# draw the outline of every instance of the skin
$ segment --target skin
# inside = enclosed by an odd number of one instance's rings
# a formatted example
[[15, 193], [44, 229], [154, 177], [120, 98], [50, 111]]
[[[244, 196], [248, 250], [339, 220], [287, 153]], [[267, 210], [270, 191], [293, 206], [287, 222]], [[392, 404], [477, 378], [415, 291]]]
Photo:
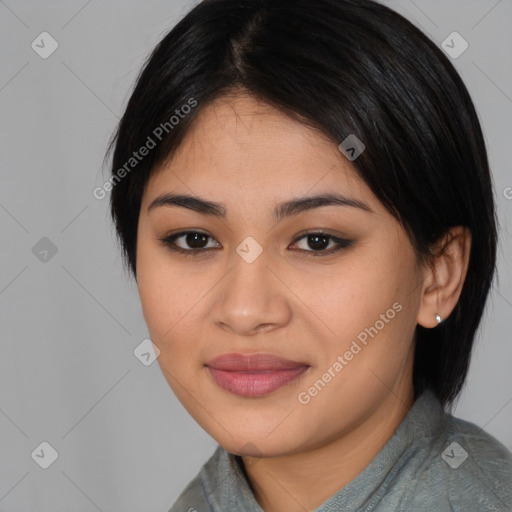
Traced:
[[[332, 140], [247, 95], [222, 98], [203, 108], [176, 153], [153, 174], [144, 193], [139, 218], [137, 252], [137, 280], [143, 312], [153, 343], [160, 349], [159, 364], [172, 390], [194, 419], [227, 451], [241, 455], [255, 497], [265, 512], [313, 510], [361, 473], [393, 434], [413, 404], [412, 365], [416, 324], [434, 329], [436, 312], [446, 319], [457, 302], [466, 273], [471, 234], [459, 227], [451, 230], [445, 252], [430, 266], [420, 266], [406, 233], [358, 176]], [[212, 357], [231, 352], [250, 354], [266, 352], [311, 365], [298, 379], [264, 397], [250, 398], [237, 396], [217, 386], [204, 364]], [[374, 324], [397, 302], [402, 308], [307, 404], [299, 403], [298, 394], [306, 391], [344, 354], [360, 333]], [[366, 204], [373, 212], [349, 206], [323, 206], [275, 221], [272, 213], [276, 204], [295, 198], [336, 191]], [[224, 219], [176, 206], [148, 208], [154, 199], [167, 192], [192, 195], [223, 204], [227, 213]], [[214, 250], [193, 257], [171, 251], [160, 239], [185, 230], [205, 232], [209, 236], [202, 246], [190, 246], [184, 236], [174, 242], [186, 250], [205, 246]], [[352, 245], [331, 255], [319, 256], [303, 233], [320, 231], [353, 241]], [[235, 250], [250, 235], [264, 250], [256, 260], [248, 264]], [[337, 244], [331, 240], [325, 252]]]

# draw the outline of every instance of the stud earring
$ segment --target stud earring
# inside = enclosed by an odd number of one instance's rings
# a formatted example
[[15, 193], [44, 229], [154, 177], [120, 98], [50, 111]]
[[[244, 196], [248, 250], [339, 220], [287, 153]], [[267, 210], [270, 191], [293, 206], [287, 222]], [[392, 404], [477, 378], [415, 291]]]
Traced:
[[443, 322], [443, 318], [438, 314], [435, 315], [436, 322], [437, 320], [438, 325], [442, 323]]

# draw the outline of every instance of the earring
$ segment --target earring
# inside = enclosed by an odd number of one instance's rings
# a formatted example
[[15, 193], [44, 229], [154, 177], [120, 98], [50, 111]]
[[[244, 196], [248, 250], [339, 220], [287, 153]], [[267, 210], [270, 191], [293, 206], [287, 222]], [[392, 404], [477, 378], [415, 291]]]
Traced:
[[438, 324], [441, 324], [443, 322], [443, 318], [438, 314], [437, 315], [436, 313], [435, 318]]

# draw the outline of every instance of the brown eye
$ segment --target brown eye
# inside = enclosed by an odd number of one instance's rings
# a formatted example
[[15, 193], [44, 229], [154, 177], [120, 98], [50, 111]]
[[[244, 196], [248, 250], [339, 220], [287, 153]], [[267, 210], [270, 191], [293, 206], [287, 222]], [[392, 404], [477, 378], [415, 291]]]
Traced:
[[[160, 239], [162, 243], [172, 251], [194, 256], [210, 252], [211, 250], [220, 248], [220, 244], [208, 247], [209, 240], [214, 240], [211, 236], [205, 233], [197, 231], [185, 231]], [[304, 240], [303, 245], [306, 247], [298, 248], [300, 252], [314, 256], [324, 256], [329, 255], [348, 247], [352, 245], [353, 241], [344, 239], [322, 232], [313, 232], [302, 235], [291, 245], [295, 245]]]
[[[213, 240], [213, 238], [205, 233], [196, 231], [188, 231], [186, 232], [181, 232], [161, 239], [161, 242], [170, 249], [174, 251], [186, 254], [195, 255], [207, 252], [216, 247], [207, 247], [208, 241], [209, 239]], [[179, 244], [175, 242], [180, 241]]]
[[[329, 255], [352, 245], [353, 241], [340, 238], [326, 233], [318, 232], [308, 233], [295, 240], [294, 245], [303, 240], [305, 241], [302, 248], [298, 249], [304, 252], [309, 252], [313, 256]], [[333, 245], [329, 246], [332, 242]]]

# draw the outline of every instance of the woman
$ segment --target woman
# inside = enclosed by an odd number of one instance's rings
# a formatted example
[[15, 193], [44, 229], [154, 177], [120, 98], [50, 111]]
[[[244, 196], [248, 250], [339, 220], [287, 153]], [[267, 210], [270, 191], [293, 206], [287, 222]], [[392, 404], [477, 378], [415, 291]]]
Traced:
[[512, 510], [512, 458], [506, 447], [475, 425], [453, 417], [448, 410], [464, 385], [473, 344], [495, 270], [496, 226], [491, 178], [480, 125], [467, 89], [446, 56], [414, 26], [392, 10], [369, 0], [205, 0], [192, 10], [156, 47], [141, 73], [113, 141], [111, 211], [126, 260], [137, 281], [144, 315], [163, 372], [173, 391], [192, 416], [220, 445], [170, 511], [288, 511], [453, 511]]

